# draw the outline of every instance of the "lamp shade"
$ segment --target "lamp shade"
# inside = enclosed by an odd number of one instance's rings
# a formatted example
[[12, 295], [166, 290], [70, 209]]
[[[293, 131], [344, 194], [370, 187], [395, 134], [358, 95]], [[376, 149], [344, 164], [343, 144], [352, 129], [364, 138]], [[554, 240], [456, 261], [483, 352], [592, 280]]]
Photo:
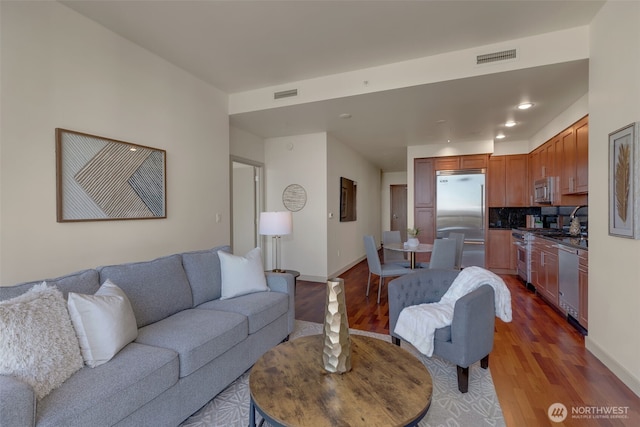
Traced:
[[288, 211], [280, 211], [278, 212], [263, 212], [260, 214], [259, 229], [259, 234], [264, 235], [279, 236], [291, 234], [292, 230], [292, 214]]

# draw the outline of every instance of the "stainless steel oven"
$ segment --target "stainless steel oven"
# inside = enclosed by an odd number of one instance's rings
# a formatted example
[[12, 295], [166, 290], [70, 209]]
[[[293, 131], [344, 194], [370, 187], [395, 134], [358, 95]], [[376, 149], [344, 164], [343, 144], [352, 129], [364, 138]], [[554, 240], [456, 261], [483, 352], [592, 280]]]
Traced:
[[531, 233], [524, 231], [515, 229], [512, 231], [513, 243], [516, 247], [517, 253], [517, 273], [527, 286], [531, 284]]

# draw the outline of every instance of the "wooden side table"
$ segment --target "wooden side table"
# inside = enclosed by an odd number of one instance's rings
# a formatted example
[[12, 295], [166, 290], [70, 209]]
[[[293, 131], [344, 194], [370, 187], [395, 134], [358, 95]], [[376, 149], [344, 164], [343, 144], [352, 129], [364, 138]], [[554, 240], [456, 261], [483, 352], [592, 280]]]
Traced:
[[280, 344], [264, 354], [252, 368], [249, 380], [251, 397], [250, 406], [250, 427], [255, 427], [255, 410], [273, 426], [312, 426], [317, 427], [343, 425], [372, 427], [415, 426], [426, 414], [431, 403], [432, 389], [432, 379], [426, 367], [415, 357], [405, 350], [390, 343], [370, 337], [355, 335], [350, 335], [352, 352], [351, 360], [352, 370], [344, 374], [332, 374], [324, 370], [322, 360], [323, 335], [311, 335]]

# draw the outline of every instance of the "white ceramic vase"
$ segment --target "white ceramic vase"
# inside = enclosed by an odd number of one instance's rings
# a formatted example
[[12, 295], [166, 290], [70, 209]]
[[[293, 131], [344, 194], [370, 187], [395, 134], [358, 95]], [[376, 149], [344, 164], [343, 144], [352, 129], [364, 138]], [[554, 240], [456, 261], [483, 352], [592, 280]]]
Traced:
[[419, 239], [415, 237], [411, 238], [408, 238], [407, 242], [407, 246], [412, 247], [417, 247], [419, 244]]

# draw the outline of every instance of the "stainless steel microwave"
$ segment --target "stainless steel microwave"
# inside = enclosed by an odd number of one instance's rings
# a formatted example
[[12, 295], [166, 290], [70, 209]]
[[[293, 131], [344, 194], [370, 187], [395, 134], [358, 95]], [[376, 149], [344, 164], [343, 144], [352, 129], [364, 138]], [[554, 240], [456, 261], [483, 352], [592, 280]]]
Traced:
[[549, 204], [553, 203], [554, 189], [554, 177], [547, 177], [534, 181], [534, 203], [540, 203]]

